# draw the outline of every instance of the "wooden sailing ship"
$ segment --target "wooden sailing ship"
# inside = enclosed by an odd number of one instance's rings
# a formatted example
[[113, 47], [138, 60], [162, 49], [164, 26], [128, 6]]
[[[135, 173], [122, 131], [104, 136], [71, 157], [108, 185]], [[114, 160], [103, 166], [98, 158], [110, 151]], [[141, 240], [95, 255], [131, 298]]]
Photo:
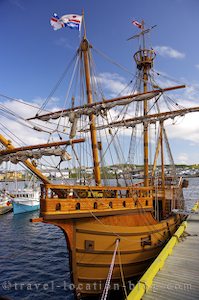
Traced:
[[[69, 137], [68, 141], [50, 142], [45, 144], [16, 148], [1, 135], [0, 140], [6, 149], [1, 151], [1, 160], [21, 161], [42, 180], [40, 205], [41, 217], [38, 221], [55, 225], [61, 228], [65, 235], [70, 256], [71, 275], [77, 297], [88, 295], [101, 294], [107, 286], [107, 279], [111, 286], [115, 283], [123, 286], [126, 281], [131, 280], [142, 274], [157, 255], [165, 243], [175, 231], [184, 217], [172, 212], [173, 209], [183, 209], [184, 203], [182, 189], [185, 185], [184, 181], [176, 176], [173, 162], [164, 125], [165, 120], [183, 115], [189, 112], [199, 111], [199, 107], [189, 108], [179, 108], [161, 112], [159, 106], [159, 98], [168, 91], [185, 87], [179, 86], [161, 88], [151, 81], [155, 53], [153, 49], [147, 49], [145, 45], [145, 36], [148, 32], [143, 23], [138, 35], [142, 41], [139, 49], [134, 56], [137, 68], [137, 83], [136, 88], [128, 94], [109, 99], [94, 101], [96, 94], [93, 89], [93, 85], [95, 85], [94, 76], [91, 70], [91, 47], [85, 32], [76, 55], [82, 63], [80, 70], [84, 75], [86, 102], [80, 102], [77, 106], [73, 96], [71, 108], [65, 108], [59, 111], [40, 114], [28, 121], [33, 122], [38, 119], [40, 123], [65, 118], [69, 125]], [[103, 176], [103, 153], [112, 146], [117, 136], [118, 128], [131, 129], [133, 137], [137, 125], [143, 127], [143, 136], [139, 136], [143, 141], [143, 166], [144, 172], [142, 181], [136, 183], [132, 178], [132, 169], [127, 176], [125, 171], [118, 179], [117, 173], [113, 184], [107, 183]], [[93, 164], [93, 177], [87, 184], [88, 178], [81, 184], [53, 184], [31, 163], [30, 159], [39, 157], [39, 155], [57, 155], [70, 160], [72, 154], [78, 162], [81, 179], [85, 165], [85, 160]], [[157, 142], [155, 147], [153, 164], [149, 164], [149, 147], [150, 141], [149, 126], [158, 124]], [[91, 149], [92, 159], [86, 155], [84, 160], [80, 161], [79, 154], [82, 150], [87, 152], [87, 146], [79, 147], [79, 151], [75, 147], [89, 143]], [[172, 165], [170, 172], [166, 175], [165, 160], [165, 143], [167, 148]], [[104, 130], [111, 139], [103, 147], [104, 135], [100, 141], [98, 133]], [[120, 108], [117, 118], [107, 117], [108, 112]], [[65, 152], [65, 146], [72, 149], [70, 154]], [[129, 170], [130, 167], [126, 164], [124, 168]], [[157, 166], [159, 158], [161, 166]], [[135, 109], [130, 109], [133, 104]]]

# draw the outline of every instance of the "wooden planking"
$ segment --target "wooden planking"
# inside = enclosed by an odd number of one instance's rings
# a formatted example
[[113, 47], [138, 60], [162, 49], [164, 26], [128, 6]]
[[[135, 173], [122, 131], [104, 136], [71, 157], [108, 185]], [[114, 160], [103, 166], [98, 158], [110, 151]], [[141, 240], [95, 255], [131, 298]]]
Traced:
[[[88, 253], [89, 252], [79, 253], [79, 251], [76, 255], [79, 267], [80, 266], [86, 265], [88, 267], [99, 266], [97, 267], [106, 266], [108, 270], [109, 269], [111, 260], [113, 255], [113, 250], [111, 254], [110, 252], [106, 253], [106, 255], [104, 250], [103, 256], [101, 253], [92, 252]], [[122, 264], [125, 268], [125, 265], [134, 264], [138, 264], [147, 260], [152, 259], [160, 252], [160, 246], [155, 246], [157, 247], [151, 247], [145, 250], [146, 249], [140, 249], [136, 251], [130, 251], [121, 253]], [[119, 265], [119, 257], [117, 254], [115, 262], [115, 267]], [[132, 272], [133, 274], [133, 270], [132, 268]]]
[[77, 185], [70, 185], [46, 184], [41, 186], [44, 187], [48, 189], [58, 189], [62, 190], [69, 189], [81, 190], [96, 191], [117, 190], [123, 190], [142, 191], [148, 191], [153, 190], [153, 187], [146, 187], [142, 186], [143, 183], [141, 182], [136, 184], [134, 184], [127, 187], [123, 186], [95, 186]]
[[111, 236], [111, 233], [116, 233], [120, 235], [124, 234], [127, 235], [129, 234], [132, 235], [135, 233], [136, 235], [141, 234], [149, 234], [149, 231], [165, 230], [168, 223], [169, 227], [170, 226], [179, 224], [179, 217], [175, 216], [170, 217], [166, 221], [164, 220], [158, 223], [154, 218], [153, 220], [152, 214], [149, 212], [142, 213], [138, 211], [135, 215], [128, 214], [125, 216], [103, 217], [103, 224], [100, 224], [99, 221], [93, 218], [86, 220], [79, 221], [78, 224], [77, 230], [84, 230], [87, 234], [89, 230], [90, 231], [109, 233]]
[[[143, 226], [126, 226], [125, 216], [118, 218], [119, 225], [112, 225], [107, 226], [100, 224], [95, 220], [91, 219], [88, 221], [79, 221], [76, 225], [76, 257], [78, 282], [82, 284], [82, 280], [86, 283], [90, 284], [93, 280], [96, 282], [106, 279], [114, 249], [115, 241], [118, 235], [120, 238], [120, 250], [125, 278], [134, 277], [141, 273], [149, 266], [151, 262], [157, 255], [163, 245], [160, 240], [164, 241], [169, 238], [169, 230], [173, 232], [175, 231], [176, 223], [175, 217], [173, 217], [168, 220], [169, 227], [168, 229], [167, 222], [164, 221], [151, 226], [147, 225]], [[119, 259], [116, 255], [115, 267], [113, 273], [113, 280], [120, 279]], [[148, 238], [150, 233], [149, 231], [149, 227], [151, 228], [151, 244], [143, 247], [141, 244], [142, 238]], [[89, 250], [85, 248], [85, 241], [87, 240], [92, 243], [93, 247]], [[102, 224], [106, 223], [106, 218], [103, 218]], [[143, 223], [144, 217], [139, 216]], [[128, 231], [126, 234], [123, 230]], [[93, 294], [97, 292], [93, 290]], [[125, 224], [122, 227], [120, 224]], [[112, 234], [114, 231], [116, 235]]]
[[[67, 219], [57, 220], [58, 215], [55, 213], [56, 220], [52, 220], [44, 218], [44, 222], [48, 222], [58, 226], [64, 231], [70, 255], [70, 264], [73, 270], [73, 281], [77, 287], [80, 283], [82, 295], [91, 293], [96, 294], [101, 292], [93, 287], [89, 292], [85, 285], [91, 285], [93, 281], [99, 284], [105, 280], [107, 276], [114, 248], [116, 238], [120, 237], [120, 243], [121, 259], [123, 263], [123, 268], [125, 278], [135, 278], [133, 277], [139, 275], [150, 265], [151, 261], [161, 249], [163, 245], [160, 241], [164, 241], [175, 231], [177, 226], [180, 222], [180, 216], [173, 216], [159, 223], [153, 218], [151, 212], [144, 212], [137, 209], [137, 213], [133, 214], [114, 216], [112, 217], [108, 216], [97, 219], [93, 218], [76, 219], [65, 220]], [[118, 282], [120, 277], [119, 261], [117, 256], [113, 276], [113, 281]], [[142, 238], [148, 239], [151, 233], [151, 244], [141, 245]], [[86, 247], [86, 241], [93, 243], [93, 252]]]
[[[101, 279], [106, 279], [110, 267], [110, 263], [109, 265], [94, 265], [89, 268], [88, 265], [84, 265], [80, 266], [77, 267], [78, 271], [78, 283], [83, 277], [85, 281], [87, 278], [87, 283], [90, 284], [90, 279], [94, 279], [97, 281], [96, 282]], [[152, 258], [148, 260], [139, 262], [140, 263], [129, 263], [128, 265], [124, 265], [123, 268], [123, 272], [124, 270], [125, 277], [130, 277], [132, 278], [138, 274], [141, 274], [152, 262]], [[114, 278], [118, 278], [120, 283], [121, 281], [120, 269], [119, 265], [114, 266], [113, 275], [113, 280]]]
[[188, 234], [182, 241], [174, 248], [173, 253], [167, 260], [165, 264], [163, 269], [159, 271], [155, 278], [151, 288], [149, 290], [143, 297], [144, 300], [149, 300], [151, 299], [156, 300], [163, 299], [161, 300], [174, 299], [178, 300], [189, 299], [198, 299], [199, 291], [199, 283], [198, 279], [199, 275], [199, 259], [198, 261], [199, 253], [199, 215], [192, 215], [188, 220], [188, 225], [187, 230]]
[[[77, 211], [76, 205], [79, 203], [80, 207], [79, 211], [86, 210], [91, 211], [92, 209], [95, 213], [97, 210], [101, 210], [108, 209], [110, 210], [115, 209], [122, 209], [129, 208], [137, 210], [139, 208], [139, 209], [152, 208], [152, 200], [149, 199], [147, 205], [146, 204], [146, 198], [138, 198], [137, 201], [139, 201], [139, 206], [136, 203], [136, 199], [130, 198], [93, 198], [71, 199], [67, 198], [69, 199], [46, 199], [48, 200], [41, 199], [41, 211], [43, 212], [66, 211], [64, 212], [73, 211]], [[60, 209], [58, 211], [56, 208], [57, 205], [60, 205]], [[112, 207], [110, 207], [110, 202], [112, 203]], [[94, 208], [95, 206], [94, 205], [96, 204], [96, 208]]]

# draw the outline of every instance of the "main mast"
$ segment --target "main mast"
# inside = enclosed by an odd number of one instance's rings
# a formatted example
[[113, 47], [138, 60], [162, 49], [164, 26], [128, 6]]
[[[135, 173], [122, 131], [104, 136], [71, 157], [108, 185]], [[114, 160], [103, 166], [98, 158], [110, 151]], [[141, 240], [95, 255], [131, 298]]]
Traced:
[[[96, 115], [92, 114], [89, 117], [90, 128], [91, 140], [92, 148], [93, 160], [94, 172], [95, 182], [98, 187], [101, 183], [101, 176], [99, 163], [99, 159], [98, 146], [96, 129], [95, 120], [95, 116]], [[83, 54], [84, 61], [85, 77], [86, 85], [87, 99], [87, 103], [92, 105], [93, 101], [91, 83], [90, 69], [89, 54], [89, 50], [90, 46], [88, 41], [86, 37], [86, 33], [85, 22], [84, 23], [84, 36], [80, 46], [80, 49]]]
[[[143, 81], [143, 89], [144, 93], [147, 93], [148, 89], [148, 76], [149, 72], [152, 67], [154, 58], [155, 58], [155, 54], [153, 50], [149, 50], [145, 48], [145, 38], [144, 21], [142, 21], [142, 23], [141, 34], [143, 38], [143, 42], [142, 49], [141, 49], [135, 53], [134, 58], [137, 65], [137, 67], [141, 72], [142, 73], [141, 77]], [[148, 122], [144, 120], [143, 124], [144, 128], [144, 135], [143, 139], [144, 145], [144, 184], [146, 187], [149, 186], [149, 170], [148, 155], [149, 157], [148, 150], [148, 139], [149, 141], [148, 134]], [[144, 104], [143, 113], [144, 117], [147, 116], [148, 112], [148, 101], [144, 99]]]

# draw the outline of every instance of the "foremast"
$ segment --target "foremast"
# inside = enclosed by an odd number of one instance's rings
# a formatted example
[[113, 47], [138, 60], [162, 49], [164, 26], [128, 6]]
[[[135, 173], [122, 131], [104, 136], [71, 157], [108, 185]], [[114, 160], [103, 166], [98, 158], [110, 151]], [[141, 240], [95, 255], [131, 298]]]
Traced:
[[[0, 134], [0, 143], [5, 146], [6, 150], [0, 150], [0, 157], [13, 154], [18, 154], [26, 151], [30, 151], [38, 149], [44, 149], [54, 147], [54, 148], [65, 145], [72, 145], [78, 143], [84, 142], [86, 140], [84, 139], [80, 139], [65, 141], [42, 144], [30, 146], [21, 147], [17, 148], [12, 145], [11, 141], [6, 139], [3, 135]], [[37, 168], [35, 164], [28, 159], [26, 159], [21, 161], [24, 166], [28, 168], [31, 172], [45, 184], [51, 184], [51, 181]]]
[[[98, 145], [96, 127], [95, 120], [95, 116], [93, 113], [89, 115], [89, 121], [90, 127], [91, 141], [93, 160], [94, 174], [95, 182], [97, 186], [101, 185], [101, 175], [99, 161]], [[80, 45], [80, 50], [83, 55], [84, 63], [85, 76], [86, 86], [87, 101], [88, 105], [93, 103], [93, 101], [91, 83], [90, 69], [89, 52], [90, 46], [88, 41], [86, 37], [85, 20], [84, 22], [84, 36], [82, 41]]]
[[[49, 179], [40, 172], [29, 160], [25, 160], [24, 162], [23, 160], [23, 164], [32, 172], [44, 183], [46, 184], [50, 184], [51, 183]], [[10, 140], [8, 140], [0, 134], [0, 143], [6, 147], [6, 149], [15, 151], [15, 147], [12, 144]]]

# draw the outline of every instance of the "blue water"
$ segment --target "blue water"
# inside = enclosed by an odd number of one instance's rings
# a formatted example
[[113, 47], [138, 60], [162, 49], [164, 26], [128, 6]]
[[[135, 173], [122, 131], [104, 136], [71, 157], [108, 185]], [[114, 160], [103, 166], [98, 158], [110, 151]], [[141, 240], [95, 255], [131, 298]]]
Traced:
[[199, 177], [195, 178], [187, 178], [189, 182], [189, 184], [188, 188], [184, 189], [183, 188], [183, 192], [185, 200], [185, 204], [187, 209], [191, 209], [197, 200], [198, 202], [199, 200]]
[[37, 300], [49, 299], [70, 300], [74, 299], [70, 284], [70, 275], [68, 254], [64, 235], [60, 229], [55, 226], [41, 223], [30, 223], [29, 219], [33, 217], [38, 217], [38, 212], [15, 215], [11, 213], [0, 216], [0, 295], [6, 295], [11, 299], [22, 300], [39, 299]]
[[[30, 223], [29, 218], [38, 217], [38, 212], [32, 213], [28, 213], [16, 215], [12, 213], [0, 216], [0, 295], [5, 295], [14, 300], [29, 300], [36, 299], [41, 300], [45, 299], [54, 300], [73, 300], [74, 298], [70, 278], [69, 261], [67, 249], [64, 235], [60, 229], [54, 226], [41, 223]], [[190, 209], [199, 198], [199, 178], [194, 178], [189, 180], [190, 184], [188, 189], [184, 189], [184, 193], [187, 205]]]

